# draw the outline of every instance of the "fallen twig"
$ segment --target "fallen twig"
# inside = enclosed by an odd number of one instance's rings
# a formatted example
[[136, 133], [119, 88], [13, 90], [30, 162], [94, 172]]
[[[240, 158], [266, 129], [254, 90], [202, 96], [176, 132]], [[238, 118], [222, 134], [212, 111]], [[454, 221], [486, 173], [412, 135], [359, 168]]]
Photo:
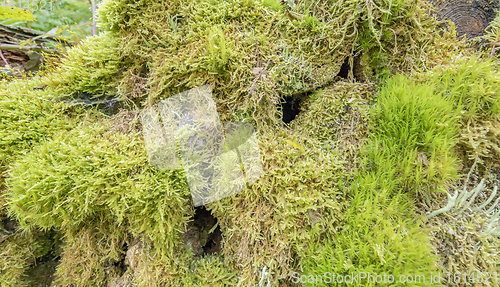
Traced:
[[0, 55], [6, 66], [6, 67], [10, 69], [11, 67], [6, 59], [3, 54], [1, 48], [0, 51]]

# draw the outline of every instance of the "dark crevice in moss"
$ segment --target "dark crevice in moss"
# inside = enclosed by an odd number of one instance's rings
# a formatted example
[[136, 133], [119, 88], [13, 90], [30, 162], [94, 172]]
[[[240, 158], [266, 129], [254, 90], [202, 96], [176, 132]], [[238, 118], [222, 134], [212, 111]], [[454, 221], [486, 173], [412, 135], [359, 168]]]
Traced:
[[126, 252], [128, 249], [128, 245], [125, 241], [123, 248], [122, 246], [122, 250], [124, 255], [122, 256], [120, 261], [117, 261], [113, 263], [113, 266], [117, 268], [121, 273], [121, 275], [125, 273], [126, 272], [128, 267], [126, 263], [126, 255], [125, 257]]
[[304, 93], [296, 94], [291, 96], [287, 96], [283, 98], [284, 102], [281, 103], [282, 119], [283, 123], [287, 124], [293, 121], [299, 114], [303, 109], [301, 105], [305, 99], [309, 98], [314, 91], [309, 91]]
[[109, 95], [106, 92], [101, 95], [95, 95], [85, 92], [77, 92], [75, 97], [75, 94], [68, 98], [62, 98], [63, 101], [73, 104], [77, 104], [87, 106], [98, 106], [102, 111], [104, 113], [111, 116], [117, 114], [122, 106], [122, 102], [117, 97]]
[[55, 276], [56, 269], [59, 263], [62, 241], [59, 233], [53, 230], [49, 231], [50, 232], [40, 234], [38, 240], [40, 246], [31, 246], [31, 248], [36, 248], [33, 254], [36, 257], [34, 261], [26, 271], [25, 275], [30, 281], [30, 286], [36, 287], [51, 286]]
[[[218, 223], [217, 219], [203, 206], [195, 208], [194, 221], [190, 224], [189, 231], [186, 235], [194, 254], [202, 256], [206, 254], [212, 254], [221, 252], [222, 238], [222, 233], [219, 226], [215, 227]], [[214, 227], [216, 228], [211, 232], [210, 232]]]
[[343, 63], [337, 76], [338, 76], [343, 79], [348, 79], [349, 72], [351, 68], [349, 64], [349, 57], [346, 57]]
[[210, 234], [207, 242], [203, 248], [205, 254], [212, 254], [219, 253], [221, 250], [222, 238], [222, 234], [221, 230], [219, 226], [217, 226], [213, 233]]
[[291, 96], [284, 98], [284, 102], [282, 104], [282, 110], [283, 114], [282, 121], [286, 124], [287, 124], [294, 120], [296, 117], [300, 112], [300, 100], [295, 97]]
[[[7, 216], [2, 218], [0, 214], [0, 228], [5, 230], [6, 232], [11, 233], [15, 232], [18, 225], [18, 222], [15, 220]], [[0, 235], [2, 235], [1, 233]]]
[[358, 81], [364, 81], [360, 75], [363, 71], [359, 71], [360, 65], [361, 57], [358, 56], [354, 58], [353, 68], [349, 62], [350, 57], [346, 57], [343, 63], [337, 76], [343, 79], [349, 79], [349, 72], [350, 74], [352, 68], [352, 74], [353, 80]]

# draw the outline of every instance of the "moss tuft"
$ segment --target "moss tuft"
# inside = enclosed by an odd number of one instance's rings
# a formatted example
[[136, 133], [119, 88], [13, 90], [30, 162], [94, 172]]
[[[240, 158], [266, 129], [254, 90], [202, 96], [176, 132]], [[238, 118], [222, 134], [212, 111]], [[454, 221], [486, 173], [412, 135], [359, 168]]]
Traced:
[[84, 39], [83, 43], [75, 47], [71, 48], [54, 73], [51, 73], [47, 82], [53, 88], [59, 97], [66, 96], [76, 97], [80, 93], [86, 93], [99, 96], [104, 94], [111, 95], [116, 94], [116, 89], [122, 77], [121, 74], [126, 66], [119, 48], [119, 39], [113, 33], [105, 32], [95, 36]]
[[500, 123], [500, 87], [499, 64], [494, 59], [480, 59], [476, 56], [459, 58], [451, 65], [437, 68], [425, 76], [423, 80], [428, 82], [434, 86], [437, 92], [452, 100], [460, 125], [459, 147], [465, 152], [465, 159], [482, 161], [486, 159], [490, 161], [500, 155], [500, 131], [498, 127]]

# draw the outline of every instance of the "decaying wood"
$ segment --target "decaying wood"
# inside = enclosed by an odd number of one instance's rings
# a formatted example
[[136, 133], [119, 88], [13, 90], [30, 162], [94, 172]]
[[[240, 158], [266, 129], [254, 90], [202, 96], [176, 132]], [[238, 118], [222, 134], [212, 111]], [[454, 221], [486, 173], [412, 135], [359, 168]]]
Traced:
[[57, 49], [48, 47], [49, 43], [67, 46], [69, 44], [43, 32], [21, 27], [0, 25], [0, 48], [2, 57], [2, 61], [0, 61], [0, 67], [11, 68], [19, 72], [26, 71], [33, 71], [37, 70], [41, 63], [42, 59], [40, 52], [57, 52]]
[[496, 0], [431, 0], [431, 2], [436, 8], [435, 13], [439, 20], [450, 20], [455, 23], [457, 32], [460, 36], [465, 35], [469, 38], [472, 38], [484, 35], [484, 31], [490, 22], [495, 18], [497, 9], [500, 7], [500, 1]]
[[44, 36], [45, 33], [40, 31], [22, 27], [12, 26], [0, 25], [0, 43], [5, 44], [19, 44], [20, 42], [32, 39], [36, 37], [43, 36], [43, 37], [36, 39], [35, 41], [38, 45], [42, 45], [51, 42], [60, 42], [60, 40], [48, 35]]

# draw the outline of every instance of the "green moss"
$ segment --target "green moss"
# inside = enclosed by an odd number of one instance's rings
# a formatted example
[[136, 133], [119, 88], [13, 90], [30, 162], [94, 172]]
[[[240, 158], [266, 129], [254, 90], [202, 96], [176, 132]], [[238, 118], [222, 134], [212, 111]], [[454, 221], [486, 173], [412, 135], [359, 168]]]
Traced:
[[[463, 53], [469, 53], [465, 40], [457, 39], [454, 25], [442, 25], [429, 15], [430, 4], [423, 1], [413, 0], [403, 0], [399, 1], [382, 1], [383, 5], [375, 8], [375, 3], [367, 3], [368, 13], [363, 15], [363, 21], [356, 26], [359, 36], [357, 41], [358, 49], [362, 55], [366, 77], [384, 80], [397, 73], [412, 74], [416, 71], [426, 71], [442, 63], [449, 63], [456, 54]], [[372, 18], [370, 13], [374, 14]], [[382, 19], [377, 21], [374, 19]]]
[[133, 237], [148, 240], [151, 256], [159, 256], [167, 264], [173, 268], [177, 256], [183, 247], [182, 234], [187, 222], [194, 212], [190, 203], [191, 199], [183, 173], [176, 171], [161, 171], [149, 166], [141, 135], [135, 131], [121, 132], [116, 119], [95, 121], [62, 134], [58, 134], [51, 139], [45, 141], [15, 162], [9, 170], [7, 198], [11, 215], [18, 220], [22, 228], [29, 229], [40, 227], [45, 229], [54, 228], [62, 229], [65, 234], [62, 261], [57, 271], [57, 282], [79, 286], [100, 285], [113, 281], [121, 275], [121, 271], [115, 268], [113, 264], [121, 261], [124, 253], [123, 243]]
[[265, 7], [278, 12], [278, 11], [282, 11], [285, 7], [286, 8], [282, 3], [282, 1], [276, 0], [262, 0], [262, 5]]
[[431, 230], [432, 237], [431, 241], [434, 247], [436, 254], [439, 254], [438, 267], [445, 272], [467, 274], [474, 274], [474, 278], [482, 277], [483, 283], [488, 276], [487, 273], [493, 274], [500, 271], [500, 257], [499, 259], [497, 248], [500, 243], [500, 237], [484, 234], [484, 227], [488, 225], [488, 218], [480, 213], [470, 214], [454, 215], [449, 214], [445, 217], [436, 217], [430, 220], [428, 226]]
[[[336, 77], [345, 59], [361, 58], [367, 78], [383, 78], [399, 71], [409, 73], [449, 61], [451, 53], [465, 47], [453, 34], [453, 27], [436, 33], [438, 23], [424, 13], [425, 7], [421, 0], [345, 1], [300, 1], [295, 5], [282, 5], [280, 1], [221, 1], [215, 0], [193, 1], [103, 1], [99, 8], [100, 26], [107, 31], [73, 48], [48, 78], [22, 86], [21, 82], [6, 86], [10, 94], [1, 102], [0, 156], [1, 169], [6, 169], [9, 213], [18, 220], [24, 229], [57, 228], [64, 233], [64, 250], [56, 281], [63, 285], [101, 286], [125, 279], [139, 286], [206, 285], [220, 286], [235, 285], [247, 286], [269, 281], [274, 286], [287, 284], [292, 272], [303, 269], [309, 275], [332, 267], [336, 273], [360, 271], [429, 275], [435, 268], [436, 258], [431, 255], [427, 231], [421, 229], [413, 201], [416, 197], [446, 186], [456, 178], [458, 160], [454, 149], [466, 122], [471, 121], [479, 128], [491, 123], [488, 137], [494, 139], [498, 108], [493, 64], [484, 64], [485, 73], [469, 72], [465, 64], [457, 74], [451, 69], [437, 76], [427, 75], [427, 83], [416, 84], [402, 76], [391, 79], [379, 93], [370, 126], [368, 111], [374, 100], [373, 85], [339, 81]], [[257, 125], [264, 164], [264, 175], [248, 189], [207, 206], [218, 219], [224, 238], [221, 254], [197, 258], [183, 246], [182, 233], [194, 212], [184, 174], [179, 171], [162, 171], [149, 166], [141, 135], [137, 130], [119, 127], [127, 120], [108, 119], [83, 110], [52, 102], [51, 94], [58, 98], [86, 93], [95, 96], [104, 94], [117, 95], [129, 100], [134, 116], [139, 108], [152, 105], [176, 93], [206, 84], [211, 85], [222, 121], [240, 120]], [[302, 112], [291, 126], [283, 129], [279, 105], [285, 96], [298, 97], [321, 87], [301, 103]], [[49, 83], [46, 91], [32, 91], [34, 85]], [[125, 260], [130, 267], [126, 271], [115, 268]], [[457, 77], [471, 86], [451, 81]], [[366, 140], [364, 152], [359, 151]]]
[[186, 184], [182, 175], [175, 171], [160, 171], [148, 166], [147, 157], [141, 137], [136, 133], [126, 134], [110, 130], [110, 122], [96, 122], [98, 123], [75, 129], [45, 142], [33, 151], [17, 161], [9, 172], [10, 178], [8, 179], [10, 208], [11, 212], [20, 222], [22, 227], [27, 228], [34, 226], [45, 228], [55, 227], [60, 228], [78, 226], [94, 217], [103, 215], [110, 216], [119, 223], [126, 220], [130, 225], [134, 235], [138, 235], [144, 232], [165, 249], [172, 248], [180, 235], [179, 231], [192, 211], [187, 207], [190, 199]]
[[[277, 130], [261, 136], [261, 147], [264, 163], [264, 175], [248, 189], [209, 205], [210, 210], [218, 219], [225, 241], [222, 252], [227, 263], [240, 272], [239, 284], [249, 285], [258, 284], [264, 269], [269, 273], [269, 280], [273, 286], [287, 280], [298, 265], [299, 258], [305, 254], [308, 242], [329, 230], [336, 230], [345, 210], [345, 202], [341, 200], [339, 188], [343, 180], [343, 161], [335, 151], [322, 151], [317, 140], [302, 137], [300, 131], [290, 132]], [[310, 231], [315, 229], [316, 235]]]
[[[384, 194], [378, 195], [371, 192], [368, 196], [354, 199], [350, 211], [346, 214], [347, 222], [339, 232], [333, 234], [324, 242], [312, 242], [306, 257], [302, 262], [304, 270], [303, 275], [322, 275], [326, 272], [343, 276], [353, 274], [358, 276], [361, 271], [373, 275], [393, 275], [396, 280], [402, 275], [424, 275], [428, 279], [431, 274], [437, 271], [435, 264], [437, 258], [431, 254], [432, 249], [429, 243], [429, 235], [415, 222], [400, 215], [407, 213], [408, 218], [415, 215], [410, 211], [412, 207], [405, 196], [396, 196], [389, 200]], [[306, 286], [393, 286], [389, 284], [379, 284], [365, 280], [350, 284], [321, 284], [313, 285], [306, 284]], [[356, 194], [369, 193], [366, 186], [354, 191]], [[422, 286], [422, 284], [405, 284], [405, 286]], [[433, 286], [430, 282], [426, 282], [426, 286]], [[376, 192], [384, 192], [377, 188]]]
[[500, 153], [499, 131], [498, 126], [500, 118], [500, 87], [499, 64], [493, 59], [480, 59], [476, 56], [459, 58], [451, 65], [437, 68], [430, 73], [422, 77], [421, 81], [426, 81], [435, 87], [436, 91], [451, 99], [460, 122], [460, 132], [459, 143], [460, 147], [465, 153], [466, 159], [479, 160], [497, 158]]
[[124, 272], [119, 268], [120, 262], [124, 261], [125, 253], [124, 249], [131, 240], [125, 223], [120, 225], [113, 222], [109, 222], [109, 217], [104, 216], [99, 218], [93, 218], [84, 225], [77, 228], [67, 229], [63, 238], [64, 242], [62, 246], [63, 250], [60, 261], [56, 271], [55, 282], [59, 286], [104, 286], [108, 283], [114, 282]]
[[[321, 22], [330, 17], [341, 23], [347, 16], [343, 14], [320, 15], [319, 10], [306, 17], [291, 20], [283, 9], [274, 9], [283, 6], [277, 1], [205, 1], [188, 1], [179, 6], [177, 2], [161, 3], [152, 3], [145, 1], [130, 3], [124, 1], [117, 5], [103, 4], [99, 12], [104, 26], [118, 32], [122, 37], [121, 45], [125, 55], [139, 57], [149, 69], [149, 104], [183, 90], [210, 83], [219, 106], [224, 108], [222, 116], [230, 120], [233, 112], [248, 114], [263, 128], [269, 124], [277, 123], [278, 111], [272, 108], [282, 96], [311, 90], [332, 80], [338, 72], [343, 59], [353, 41], [352, 37], [342, 36], [335, 25]], [[304, 3], [295, 6], [293, 13], [305, 13], [308, 9]], [[170, 19], [164, 22], [157, 22], [158, 16]], [[258, 74], [256, 68], [262, 68]], [[327, 4], [320, 4], [324, 9]]]
[[47, 83], [52, 87], [59, 96], [68, 95], [74, 95], [80, 92], [84, 92], [93, 95], [116, 94], [116, 88], [121, 78], [121, 74], [126, 65], [121, 54], [119, 47], [119, 39], [113, 33], [103, 32], [96, 36], [87, 38], [79, 45], [70, 49], [66, 56], [58, 66], [55, 72], [51, 73]]
[[182, 283], [186, 286], [237, 286], [237, 273], [229, 268], [225, 265], [221, 256], [212, 256], [208, 255], [198, 260], [194, 260], [189, 276], [184, 276]]
[[[357, 170], [355, 179], [346, 192], [349, 197], [350, 205], [340, 232], [332, 233], [325, 242], [312, 242], [303, 266], [305, 274], [322, 274], [327, 271], [337, 274], [347, 274], [365, 272], [376, 275], [391, 274], [395, 276], [411, 274], [429, 276], [437, 270], [436, 262], [437, 258], [431, 254], [432, 248], [428, 231], [421, 228], [422, 220], [415, 214], [414, 198], [418, 193], [433, 191], [440, 187], [446, 187], [457, 175], [457, 156], [453, 149], [456, 142], [458, 120], [452, 101], [433, 91], [432, 86], [416, 84], [410, 79], [404, 76], [397, 76], [390, 79], [377, 95], [377, 104], [373, 109], [370, 137], [362, 154], [365, 163]], [[355, 286], [376, 286], [375, 282], [369, 283], [365, 281]]]
[[49, 232], [46, 233], [38, 231], [24, 233], [14, 232], [9, 235], [1, 234], [0, 239], [0, 286], [4, 287], [11, 286], [32, 286], [33, 283], [27, 272], [37, 261], [37, 260], [50, 252], [54, 247], [53, 234]]
[[314, 93], [308, 99], [304, 99], [300, 107], [305, 110], [293, 122], [294, 127], [303, 131], [304, 136], [314, 138], [319, 140], [321, 147], [327, 149], [335, 148], [339, 151], [341, 156], [347, 160], [350, 169], [354, 168], [357, 161], [358, 154], [364, 142], [368, 137], [368, 125], [370, 114], [370, 105], [374, 100], [373, 86], [369, 83], [355, 83], [348, 81], [339, 81]]
[[50, 91], [46, 91], [34, 90], [34, 88], [41, 85], [45, 79], [41, 78], [35, 78], [30, 80], [18, 79], [10, 82], [0, 81], [0, 87], [2, 87], [2, 93], [0, 93], [0, 172], [4, 171], [8, 165], [12, 164], [16, 157], [27, 152], [42, 141], [49, 138], [56, 133], [69, 130], [75, 127], [83, 110], [77, 107], [71, 108], [67, 105], [63, 103], [57, 103], [50, 96]]
[[378, 101], [374, 113], [371, 141], [367, 146], [368, 151], [369, 166], [382, 179], [387, 179], [388, 186], [399, 186], [411, 192], [428, 190], [435, 191], [439, 187], [445, 186], [455, 179], [458, 166], [457, 158], [453, 148], [456, 143], [458, 116], [451, 100], [446, 97], [434, 92], [432, 85], [417, 85], [409, 78], [402, 76], [396, 76], [388, 81], [386, 85], [378, 94]]

